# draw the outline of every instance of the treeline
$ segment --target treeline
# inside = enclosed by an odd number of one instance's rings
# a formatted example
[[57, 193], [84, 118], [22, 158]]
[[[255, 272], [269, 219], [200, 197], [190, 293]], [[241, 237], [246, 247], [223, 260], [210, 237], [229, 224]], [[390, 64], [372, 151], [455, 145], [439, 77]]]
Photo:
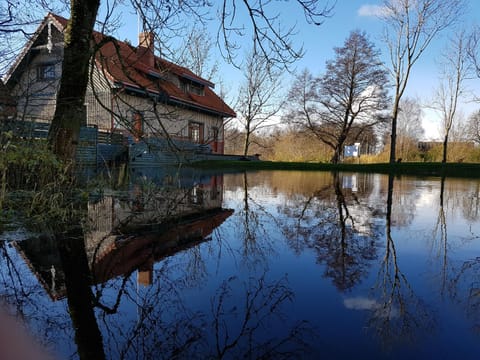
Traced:
[[[315, 136], [308, 132], [291, 129], [283, 129], [276, 127], [265, 132], [251, 135], [251, 142], [249, 154], [260, 154], [260, 159], [274, 161], [303, 162], [330, 162], [334, 153], [332, 148], [318, 140]], [[397, 158], [405, 162], [441, 162], [443, 155], [443, 142], [428, 142], [404, 136], [400, 136], [397, 142]], [[453, 139], [449, 144], [449, 148], [447, 162], [480, 162], [480, 147], [473, 140]], [[341, 159], [345, 162], [374, 163], [389, 161], [389, 142], [382, 142], [369, 147], [363, 142], [359, 158], [350, 157]], [[225, 153], [230, 154], [243, 154], [245, 133], [237, 129], [227, 129], [225, 134], [226, 138]]]

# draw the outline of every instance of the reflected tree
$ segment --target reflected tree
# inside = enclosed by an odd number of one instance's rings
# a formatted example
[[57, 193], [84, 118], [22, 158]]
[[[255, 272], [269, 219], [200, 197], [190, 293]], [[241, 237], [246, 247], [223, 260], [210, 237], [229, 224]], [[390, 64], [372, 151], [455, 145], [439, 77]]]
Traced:
[[[462, 237], [460, 242], [454, 237], [449, 243], [449, 236], [447, 219], [449, 215], [449, 209], [452, 213], [457, 209], [461, 209], [463, 218], [469, 222], [474, 222], [478, 216], [478, 198], [476, 194], [478, 193], [478, 183], [472, 183], [473, 188], [465, 187], [468, 183], [462, 181], [460, 182], [443, 177], [440, 179], [439, 200], [439, 206], [437, 220], [433, 229], [431, 240], [432, 242], [432, 250], [440, 265], [439, 274], [441, 276], [440, 281], [441, 295], [448, 295], [451, 287], [452, 278], [457, 272], [455, 261], [453, 261], [451, 253], [455, 253], [456, 248], [467, 242], [478, 239], [478, 235], [474, 234], [471, 228]], [[470, 192], [468, 196], [464, 196], [466, 190]]]
[[[243, 284], [245, 294], [241, 303], [231, 297], [235, 294], [233, 290], [237, 286], [238, 279], [232, 277], [222, 283], [211, 303], [211, 310], [213, 314], [213, 326], [215, 337], [215, 352], [211, 357], [220, 359], [227, 358], [264, 358], [287, 359], [300, 357], [308, 348], [308, 337], [315, 335], [306, 321], [301, 321], [290, 328], [283, 329], [276, 326], [282, 324], [286, 314], [282, 313], [285, 303], [293, 301], [294, 293], [289, 289], [287, 279], [283, 278], [272, 283], [268, 283], [265, 274], [258, 279], [251, 278]], [[261, 330], [265, 328], [272, 329], [267, 337]], [[284, 331], [285, 335], [279, 335]]]
[[[86, 254], [82, 228], [79, 226], [68, 229], [63, 228], [53, 237], [43, 236], [36, 242], [32, 239], [27, 239], [15, 245], [16, 249], [23, 254], [23, 258], [36, 265], [40, 271], [33, 273], [39, 278], [35, 278], [19, 256], [7, 249], [11, 244], [3, 243], [1, 274], [4, 284], [2, 297], [15, 313], [21, 316], [27, 326], [36, 330], [43, 329], [41, 335], [42, 341], [47, 348], [54, 345], [58, 346], [59, 338], [74, 336], [78, 355], [80, 359], [101, 359], [105, 358], [102, 339], [94, 313], [95, 302], [91, 288], [91, 279]], [[42, 264], [36, 263], [39, 259], [34, 257], [30, 260], [26, 257], [36, 251], [46, 257], [48, 261], [52, 261], [58, 255], [60, 259], [48, 271], [51, 275], [49, 284], [45, 283], [46, 278], [42, 277]], [[46, 291], [50, 290], [51, 300], [58, 300], [66, 295], [68, 306], [68, 314], [49, 304], [49, 299], [45, 299], [45, 292], [42, 285]]]
[[478, 334], [480, 334], [480, 282], [480, 257], [476, 257], [464, 262], [456, 271], [456, 275], [454, 276], [449, 284], [450, 295], [453, 300], [464, 307], [467, 316], [473, 323], [473, 330]]
[[374, 308], [369, 321], [369, 327], [377, 336], [387, 349], [399, 343], [417, 341], [420, 336], [428, 333], [432, 333], [435, 325], [433, 315], [426, 305], [415, 293], [404, 273], [400, 270], [395, 243], [392, 234], [392, 204], [394, 185], [394, 177], [391, 173], [388, 178], [387, 208], [386, 215], [386, 237], [385, 254], [380, 265], [374, 290], [378, 305]]
[[[167, 259], [155, 269], [152, 285], [146, 286], [140, 286], [137, 282], [135, 273], [126, 274], [115, 281], [103, 284], [100, 300], [104, 304], [98, 316], [105, 339], [105, 352], [110, 354], [111, 358], [126, 359], [134, 358], [151, 359], [158, 358], [159, 354], [166, 358], [187, 358], [203, 349], [204, 345], [202, 341], [205, 322], [202, 314], [189, 308], [180, 294], [188, 286], [185, 271], [178, 271], [178, 264]], [[120, 306], [116, 306], [117, 300], [108, 295], [112, 293], [120, 295]], [[109, 313], [108, 308], [114, 310]]]
[[65, 283], [69, 313], [75, 333], [75, 342], [76, 342], [80, 359], [105, 359], [105, 354], [103, 348], [102, 336], [99, 329], [94, 311], [94, 297], [91, 288], [91, 279], [84, 243], [83, 231], [74, 228], [72, 231], [55, 236], [65, 277]]
[[[332, 176], [334, 192], [329, 185], [315, 192], [311, 197], [298, 200], [288, 206], [289, 217], [295, 218], [295, 225], [286, 224], [285, 234], [297, 252], [310, 249], [316, 253], [318, 262], [326, 264], [325, 276], [331, 278], [335, 286], [342, 291], [350, 289], [361, 281], [366, 274], [371, 263], [376, 258], [377, 246], [376, 240], [379, 232], [375, 223], [374, 209], [364, 204], [360, 198], [352, 193], [352, 199], [348, 201], [342, 186], [342, 176], [335, 172]], [[298, 209], [296, 213], [290, 213], [293, 209]]]
[[[480, 262], [480, 257], [475, 257], [462, 262], [463, 263], [456, 263], [450, 259], [450, 265], [447, 269], [447, 251], [449, 248], [447, 245], [447, 235], [446, 220], [444, 219], [445, 224], [442, 228], [443, 251], [444, 267], [443, 265], [445, 275], [443, 277], [442, 289], [455, 303], [460, 305], [465, 309], [465, 313], [472, 323], [472, 329], [475, 333], [480, 334]], [[463, 192], [461, 198], [464, 205], [463, 214], [464, 218], [471, 221], [478, 219], [478, 183], [474, 182], [472, 192], [468, 197]], [[478, 234], [471, 233], [465, 240], [479, 239]], [[443, 203], [444, 180], [442, 177], [442, 182], [440, 203]]]
[[273, 226], [268, 222], [260, 222], [262, 216], [272, 220], [274, 225], [278, 222], [268, 209], [254, 199], [256, 190], [249, 186], [249, 175], [246, 171], [241, 174], [241, 189], [243, 196], [241, 204], [243, 206], [235, 212], [238, 222], [239, 238], [243, 243], [241, 256], [243, 261], [249, 265], [254, 266], [265, 263], [270, 256], [274, 255], [275, 251], [270, 226]]
[[397, 179], [396, 186], [398, 191], [396, 191], [392, 194], [393, 198], [392, 203], [391, 220], [392, 226], [405, 227], [409, 226], [414, 220], [416, 213], [417, 202], [413, 199], [419, 195], [418, 190], [413, 182], [409, 181], [408, 178], [400, 178]]
[[473, 222], [480, 218], [480, 184], [477, 182], [473, 182], [470, 189], [468, 190], [468, 194], [461, 197], [462, 205], [461, 203], [462, 213], [463, 217], [468, 220]]
[[444, 206], [445, 180], [445, 176], [442, 176], [440, 182], [439, 207], [437, 219], [433, 232], [433, 236], [432, 239], [434, 242], [438, 239], [439, 242], [433, 247], [436, 247], [438, 256], [442, 260], [441, 275], [441, 290], [442, 296], [445, 292], [447, 283], [447, 273], [448, 275], [447, 267], [448, 257], [447, 259], [448, 249], [448, 237], [446, 217]]
[[[123, 359], [135, 358], [156, 359], [161, 354], [162, 358], [269, 358], [285, 358], [298, 357], [307, 350], [307, 344], [315, 334], [306, 320], [287, 326], [283, 321], [288, 317], [287, 306], [294, 299], [285, 277], [275, 281], [268, 281], [266, 275], [246, 280], [233, 277], [224, 280], [212, 294], [209, 304], [197, 310], [197, 303], [184, 294], [187, 285], [184, 280], [186, 273], [178, 268], [178, 262], [174, 259], [166, 259], [157, 267], [153, 284], [145, 288], [136, 286], [133, 275], [129, 276], [122, 295], [125, 301], [135, 306], [137, 310], [135, 316], [124, 307], [119, 307], [115, 313], [108, 314], [101, 312], [99, 318], [105, 337], [106, 352], [114, 358]], [[274, 331], [265, 332], [265, 329], [279, 329]]]
[[325, 261], [327, 265], [326, 275], [332, 279], [337, 288], [344, 291], [359, 283], [362, 277], [365, 276], [370, 265], [369, 262], [376, 258], [376, 247], [374, 241], [367, 238], [362, 239], [357, 236], [358, 229], [354, 219], [350, 212], [343, 192], [340, 183], [340, 178], [338, 173], [334, 173], [334, 183], [337, 212], [337, 221], [333, 223], [335, 228], [325, 233], [326, 237], [319, 238], [320, 242], [324, 244], [322, 251], [319, 252], [319, 259]]

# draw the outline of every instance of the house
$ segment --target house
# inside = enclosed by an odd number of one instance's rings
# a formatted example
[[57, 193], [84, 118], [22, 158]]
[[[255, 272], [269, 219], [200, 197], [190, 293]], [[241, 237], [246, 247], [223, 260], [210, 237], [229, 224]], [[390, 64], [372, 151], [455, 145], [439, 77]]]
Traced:
[[[139, 34], [139, 46], [134, 46], [94, 31], [92, 43], [94, 53], [85, 103], [86, 113], [86, 126], [95, 127], [101, 132], [112, 134], [122, 134], [129, 138], [131, 143], [167, 139], [169, 147], [177, 147], [183, 144], [189, 144], [216, 154], [224, 154], [224, 120], [235, 116], [235, 112], [214, 92], [214, 84], [198, 76], [188, 69], [156, 56], [154, 46], [155, 37], [153, 33], [144, 32]], [[51, 121], [55, 108], [55, 101], [61, 75], [64, 42], [63, 33], [67, 25], [67, 19], [49, 12], [6, 76], [6, 83], [17, 101], [17, 119], [43, 123]]]

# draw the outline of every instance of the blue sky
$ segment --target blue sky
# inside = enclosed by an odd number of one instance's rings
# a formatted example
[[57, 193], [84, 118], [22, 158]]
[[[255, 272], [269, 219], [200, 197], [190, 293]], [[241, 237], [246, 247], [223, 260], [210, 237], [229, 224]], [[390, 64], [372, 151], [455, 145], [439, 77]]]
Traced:
[[[337, 0], [332, 16], [326, 20], [321, 26], [314, 26], [306, 23], [302, 13], [295, 1], [272, 1], [274, 11], [278, 12], [285, 26], [296, 25], [298, 32], [295, 39], [295, 43], [304, 45], [305, 55], [296, 65], [297, 70], [308, 68], [313, 74], [318, 75], [324, 71], [325, 62], [334, 56], [334, 47], [342, 46], [350, 31], [357, 29], [364, 30], [381, 51], [385, 53], [386, 49], [381, 40], [383, 26], [382, 22], [371, 13], [381, 4], [381, 0]], [[430, 46], [415, 65], [406, 92], [407, 96], [418, 97], [425, 103], [429, 102], [438, 83], [438, 68], [436, 62], [449, 34], [445, 32], [442, 37], [437, 38]], [[222, 64], [220, 73], [232, 103], [241, 78], [241, 72], [229, 64]], [[125, 10], [122, 20], [124, 24], [120, 30], [114, 35], [121, 39], [128, 39], [135, 45], [137, 40], [137, 23], [135, 15], [131, 11]], [[469, 8], [463, 21], [466, 27], [475, 23], [480, 25], [480, 0], [467, 0]], [[427, 131], [427, 138], [439, 137], [437, 129], [439, 121], [432, 110], [426, 110], [424, 118], [424, 126]], [[461, 106], [466, 117], [476, 109], [480, 108], [480, 104], [466, 103]], [[469, 88], [478, 95], [480, 94], [480, 80], [476, 79], [468, 84]], [[287, 91], [291, 80], [290, 76], [286, 74], [284, 90]], [[248, 38], [244, 38], [243, 43], [248, 44]], [[383, 53], [383, 57], [388, 65], [388, 60]], [[212, 30], [216, 26], [212, 24]]]

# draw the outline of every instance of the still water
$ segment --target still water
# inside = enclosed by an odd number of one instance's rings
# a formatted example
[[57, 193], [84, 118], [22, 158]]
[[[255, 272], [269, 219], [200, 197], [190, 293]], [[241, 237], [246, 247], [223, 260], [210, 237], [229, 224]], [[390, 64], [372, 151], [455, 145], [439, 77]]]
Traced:
[[0, 235], [0, 297], [10, 313], [17, 315], [44, 350], [60, 359], [203, 359], [207, 358], [398, 359], [479, 359], [480, 348], [480, 180], [401, 177], [395, 178], [383, 175], [316, 172], [258, 172], [234, 174], [147, 174], [140, 171], [133, 175], [129, 188], [119, 191], [103, 189], [89, 197], [81, 227], [68, 233], [39, 235], [20, 229]]

